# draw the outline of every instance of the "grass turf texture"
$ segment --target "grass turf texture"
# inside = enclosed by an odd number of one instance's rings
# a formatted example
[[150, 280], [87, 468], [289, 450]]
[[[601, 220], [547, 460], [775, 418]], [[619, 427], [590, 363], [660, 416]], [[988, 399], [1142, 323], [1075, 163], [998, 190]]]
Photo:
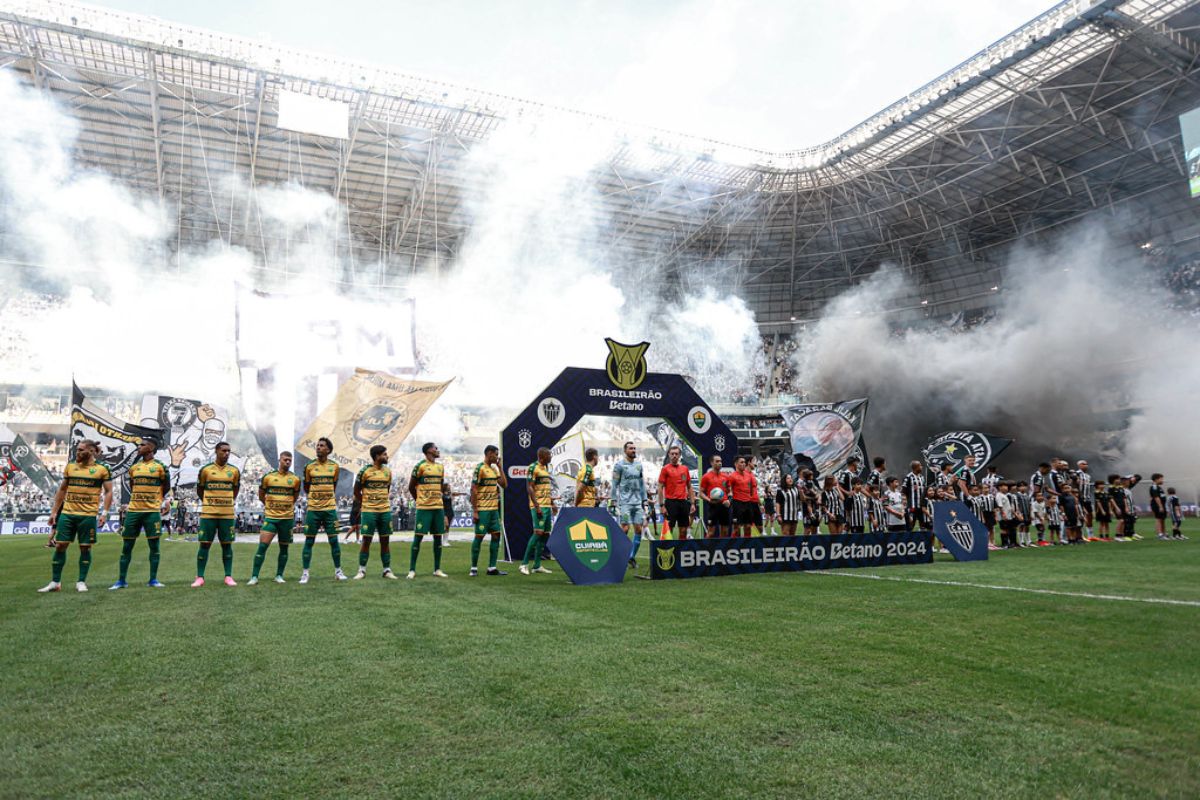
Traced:
[[[145, 544], [136, 548], [128, 591], [104, 591], [115, 578], [119, 540], [104, 535], [96, 551], [88, 595], [73, 592], [77, 553], [72, 546], [61, 594], [35, 595], [48, 578], [50, 554], [40, 539], [0, 540], [0, 797], [306, 797], [359, 796], [518, 797], [1097, 797], [1200, 796], [1200, 607], [1157, 605], [809, 574], [765, 575], [587, 588], [570, 586], [563, 575], [466, 578], [469, 547], [457, 544], [445, 553], [449, 580], [432, 579], [430, 545], [423, 547], [418, 581], [382, 581], [374, 551], [368, 580], [335, 584], [325, 543], [314, 553], [314, 583], [298, 586], [299, 546], [293, 546], [288, 585], [273, 585], [274, 546], [257, 587], [220, 586], [220, 555], [211, 557], [209, 586], [191, 591], [195, 544], [164, 542], [163, 591], [146, 589]], [[1189, 520], [1190, 542], [1159, 543], [1142, 521], [1145, 542], [995, 553], [987, 563], [922, 565], [861, 571], [868, 574], [1200, 601], [1200, 526]], [[238, 545], [234, 577], [246, 580], [254, 547]], [[393, 563], [403, 573], [407, 546], [397, 546]], [[352, 573], [355, 548], [343, 546], [344, 562]]]

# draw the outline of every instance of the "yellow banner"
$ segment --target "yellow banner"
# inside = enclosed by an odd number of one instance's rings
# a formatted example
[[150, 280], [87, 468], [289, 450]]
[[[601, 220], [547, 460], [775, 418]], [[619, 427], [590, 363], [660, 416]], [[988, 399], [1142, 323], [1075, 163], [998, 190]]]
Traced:
[[335, 398], [310, 425], [296, 445], [296, 450], [311, 460], [316, 458], [315, 446], [319, 437], [328, 437], [334, 445], [334, 451], [330, 458], [344, 468], [355, 472], [372, 463], [368, 453], [371, 447], [378, 444], [386, 447], [393, 454], [450, 383], [413, 381], [370, 370], [357, 369], [352, 377], [340, 386]]

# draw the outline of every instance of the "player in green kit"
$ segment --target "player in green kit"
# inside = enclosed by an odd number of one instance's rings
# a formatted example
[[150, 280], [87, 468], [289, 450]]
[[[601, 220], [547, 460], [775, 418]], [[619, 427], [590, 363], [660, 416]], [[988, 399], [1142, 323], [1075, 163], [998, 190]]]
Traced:
[[272, 540], [278, 535], [279, 545], [275, 583], [285, 583], [284, 573], [293, 537], [295, 506], [302, 487], [300, 478], [290, 471], [293, 459], [292, 452], [286, 451], [279, 454], [278, 469], [263, 476], [257, 493], [264, 508], [264, 523], [260, 533], [259, 544], [254, 557], [252, 575], [247, 586], [257, 585], [261, 568]]
[[[107, 466], [96, 461], [100, 445], [93, 440], [81, 440], [76, 449], [76, 460], [65, 467], [63, 479], [55, 495], [49, 522], [54, 531], [54, 552], [52, 560], [52, 579], [46, 586], [39, 589], [39, 593], [56, 592], [61, 589], [61, 574], [65, 565], [67, 549], [72, 541], [79, 541], [79, 575], [76, 585], [77, 592], [87, 592], [86, 578], [91, 564], [91, 548], [96, 541], [97, 513], [101, 526], [106, 519], [112, 503], [112, 476]], [[102, 496], [104, 509], [99, 509]]]
[[305, 518], [305, 542], [302, 552], [302, 573], [299, 583], [306, 584], [309, 580], [313, 545], [320, 530], [324, 529], [329, 542], [336, 580], [343, 581], [348, 579], [340, 567], [340, 546], [338, 536], [338, 522], [336, 502], [336, 488], [340, 471], [339, 465], [328, 458], [334, 452], [331, 440], [325, 437], [320, 437], [315, 448], [317, 459], [305, 465], [303, 486], [308, 498], [308, 506]]
[[436, 444], [429, 442], [421, 446], [424, 457], [413, 469], [408, 486], [409, 493], [414, 497], [416, 505], [416, 515], [410, 559], [410, 569], [406, 577], [413, 580], [416, 576], [416, 566], [423, 536], [431, 533], [433, 540], [434, 564], [434, 576], [442, 578], [449, 577], [440, 568], [442, 549], [442, 536], [447, 532], [443, 504], [444, 465], [436, 463], [441, 454]]
[[488, 576], [502, 576], [507, 574], [496, 567], [502, 530], [499, 503], [499, 490], [508, 486], [500, 459], [498, 447], [489, 444], [484, 451], [484, 461], [478, 464], [474, 472], [470, 496], [470, 500], [474, 515], [475, 534], [471, 550], [472, 565], [469, 574], [472, 578], [478, 575], [477, 565], [484, 537], [490, 534]]
[[533, 528], [519, 571], [525, 575], [530, 575], [529, 562], [532, 556], [534, 563], [532, 573], [550, 574], [552, 571], [541, 565], [542, 554], [551, 531], [553, 515], [557, 510], [553, 495], [554, 479], [549, 467], [552, 457], [551, 450], [543, 447], [538, 450], [537, 461], [530, 465], [527, 478], [527, 490]]
[[392, 482], [392, 471], [386, 466], [389, 460], [386, 447], [374, 444], [369, 451], [373, 464], [360, 470], [353, 489], [355, 502], [361, 506], [359, 525], [361, 540], [358, 572], [353, 579], [358, 580], [365, 578], [372, 536], [378, 533], [384, 578], [397, 579], [391, 568], [390, 537], [392, 530], [390, 496]]
[[162, 525], [162, 514], [169, 510], [170, 475], [167, 466], [154, 458], [158, 448], [157, 442], [149, 438], [141, 438], [138, 447], [139, 460], [131, 466], [128, 473], [131, 493], [122, 531], [123, 544], [119, 562], [119, 578], [109, 589], [116, 590], [127, 588], [127, 572], [132, 559], [132, 552], [139, 534], [144, 531], [149, 551], [149, 580], [147, 585], [153, 588], [161, 588], [165, 586], [156, 579], [160, 560], [160, 541]]

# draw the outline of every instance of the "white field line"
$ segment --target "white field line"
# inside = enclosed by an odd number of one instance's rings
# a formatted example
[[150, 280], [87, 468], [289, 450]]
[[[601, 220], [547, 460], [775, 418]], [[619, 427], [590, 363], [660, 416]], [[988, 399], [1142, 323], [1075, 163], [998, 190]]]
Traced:
[[970, 582], [936, 580], [893, 576], [885, 576], [852, 572], [815, 570], [806, 574], [815, 575], [830, 575], [863, 579], [936, 585], [1019, 592], [1110, 601], [1118, 601], [1196, 607], [1200, 607], [1200, 601], [1089, 593], [974, 583]]

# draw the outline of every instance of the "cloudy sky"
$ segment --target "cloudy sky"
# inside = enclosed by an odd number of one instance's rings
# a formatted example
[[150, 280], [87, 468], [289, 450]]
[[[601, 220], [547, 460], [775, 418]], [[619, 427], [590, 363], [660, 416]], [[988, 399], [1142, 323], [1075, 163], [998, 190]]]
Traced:
[[1047, 0], [752, 0], [439, 0], [435, 2], [232, 0], [99, 0], [103, 5], [219, 31], [249, 36], [436, 78], [742, 145], [775, 150], [803, 147], [827, 140], [927, 82], [1051, 6]]

